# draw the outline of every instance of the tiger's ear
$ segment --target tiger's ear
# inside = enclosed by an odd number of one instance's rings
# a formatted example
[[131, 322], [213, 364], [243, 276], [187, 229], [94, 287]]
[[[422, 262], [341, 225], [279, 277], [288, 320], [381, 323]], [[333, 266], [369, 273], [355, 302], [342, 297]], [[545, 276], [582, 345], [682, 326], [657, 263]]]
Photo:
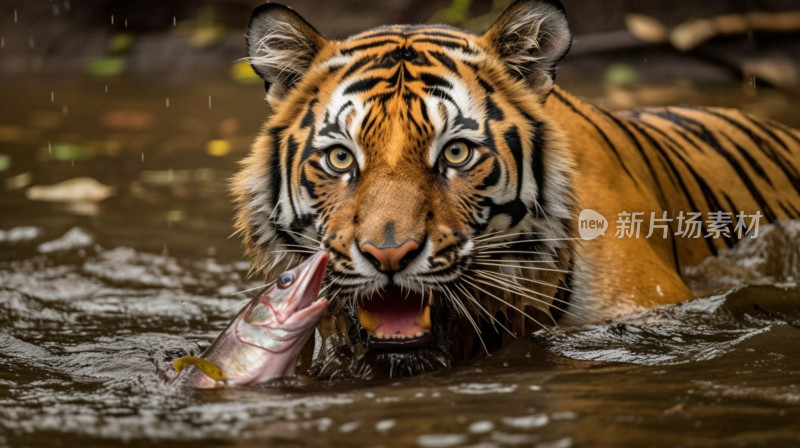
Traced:
[[267, 3], [258, 7], [253, 11], [247, 31], [247, 42], [248, 58], [254, 70], [265, 82], [268, 103], [281, 100], [291, 88], [306, 72], [316, 55], [327, 42], [325, 38], [295, 11], [283, 5], [272, 3]]
[[572, 36], [564, 9], [558, 0], [517, 0], [507, 8], [500, 17], [482, 37], [506, 65], [510, 74], [526, 81], [533, 89], [547, 95], [554, 85], [556, 63], [563, 58], [571, 46]]

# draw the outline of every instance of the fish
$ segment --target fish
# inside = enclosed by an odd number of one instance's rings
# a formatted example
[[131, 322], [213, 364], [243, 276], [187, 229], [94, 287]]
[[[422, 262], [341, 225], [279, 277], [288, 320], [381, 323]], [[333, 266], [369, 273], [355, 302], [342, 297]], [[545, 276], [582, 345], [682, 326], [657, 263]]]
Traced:
[[176, 360], [172, 366], [179, 374], [169, 383], [173, 386], [203, 389], [256, 385], [275, 378], [293, 375], [299, 355], [326, 309], [328, 299], [318, 297], [329, 258], [328, 252], [320, 251], [294, 268], [281, 274], [273, 286], [253, 298], [236, 316], [200, 357], [185, 356]]

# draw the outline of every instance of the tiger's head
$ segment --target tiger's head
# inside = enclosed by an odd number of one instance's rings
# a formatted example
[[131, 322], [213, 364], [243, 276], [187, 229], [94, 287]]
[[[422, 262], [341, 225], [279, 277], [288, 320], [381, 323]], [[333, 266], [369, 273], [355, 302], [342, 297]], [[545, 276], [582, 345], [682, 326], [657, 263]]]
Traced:
[[232, 184], [237, 206], [236, 224], [256, 269], [269, 277], [324, 247], [331, 256], [325, 292], [330, 298], [329, 316], [320, 326], [324, 350], [315, 357], [313, 371], [320, 375], [410, 375], [442, 367], [457, 359], [487, 351], [549, 319], [555, 296], [569, 264], [575, 205], [570, 180], [571, 163], [560, 129], [545, 112], [544, 103], [553, 86], [555, 65], [568, 50], [572, 39], [565, 14], [558, 1], [518, 1], [512, 4], [486, 33], [479, 36], [446, 25], [382, 26], [339, 41], [327, 40], [291, 8], [269, 3], [254, 10], [247, 36], [249, 58], [254, 69], [265, 80], [270, 115]]

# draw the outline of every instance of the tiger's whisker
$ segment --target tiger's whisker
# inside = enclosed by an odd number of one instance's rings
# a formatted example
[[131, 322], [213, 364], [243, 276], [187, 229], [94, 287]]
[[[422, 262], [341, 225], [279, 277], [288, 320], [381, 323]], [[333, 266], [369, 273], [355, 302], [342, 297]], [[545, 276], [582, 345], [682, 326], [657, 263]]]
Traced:
[[534, 318], [517, 307], [507, 301], [488, 291], [484, 289], [477, 284], [472, 282], [468, 279], [466, 277], [462, 277], [462, 281], [466, 282], [475, 288], [494, 298], [502, 303], [518, 312], [523, 316], [529, 319], [552, 334], [554, 334], [554, 332], [546, 326], [542, 324]]
[[564, 313], [574, 317], [580, 320], [585, 320], [580, 316], [571, 312], [562, 307], [530, 295], [528, 293], [535, 294], [554, 301], [555, 302], [560, 302], [566, 305], [570, 303], [533, 290], [529, 290], [517, 284], [502, 284], [496, 281], [503, 279], [492, 278], [483, 273], [478, 272], [477, 275], [478, 275], [487, 280], [495, 280], [491, 284], [484, 282], [487, 286], [493, 286], [497, 288], [508, 292], [513, 293], [550, 307], [553, 307]]
[[492, 266], [512, 268], [533, 270], [535, 271], [554, 272], [570, 274], [574, 272], [570, 270], [557, 269], [553, 268], [544, 268], [533, 266], [525, 266], [510, 264], [493, 263], [483, 262], [485, 261], [477, 262], [477, 261], [473, 264], [484, 266]]
[[[528, 277], [521, 277], [497, 271], [493, 271], [482, 269], [477, 269], [474, 271], [479, 272], [490, 273], [496, 275], [516, 280], [526, 281], [532, 283], [555, 288], [561, 290], [574, 294], [575, 292], [570, 289], [566, 287], [541, 280], [526, 278]], [[570, 304], [574, 306], [574, 304]]]
[[492, 324], [493, 328], [496, 325], [500, 326], [506, 332], [513, 337], [517, 337], [514, 333], [493, 316], [464, 286], [458, 283], [454, 286], [461, 291], [469, 301], [472, 306], [478, 308], [479, 312], [483, 312], [486, 316], [488, 321]]

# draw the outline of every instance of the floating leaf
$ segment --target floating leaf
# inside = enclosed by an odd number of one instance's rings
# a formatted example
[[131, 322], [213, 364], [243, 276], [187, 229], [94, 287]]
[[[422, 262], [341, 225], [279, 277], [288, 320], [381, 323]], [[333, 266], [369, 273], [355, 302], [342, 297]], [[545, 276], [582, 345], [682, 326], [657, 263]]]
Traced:
[[196, 367], [207, 376], [216, 381], [225, 381], [227, 378], [222, 368], [211, 361], [193, 356], [185, 356], [174, 361], [173, 366], [177, 373], [191, 366], [195, 366]]
[[135, 40], [133, 34], [129, 33], [118, 33], [110, 39], [108, 44], [108, 48], [110, 52], [118, 54], [126, 52], [131, 49], [133, 45]]
[[0, 172], [8, 170], [11, 166], [11, 157], [9, 156], [4, 154], [0, 154]]
[[100, 57], [92, 60], [87, 65], [86, 70], [89, 75], [97, 77], [110, 77], [119, 75], [123, 73], [125, 68], [125, 59], [122, 57]]
[[226, 140], [218, 139], [208, 141], [206, 148], [206, 152], [210, 155], [217, 157], [222, 157], [226, 155], [231, 152], [231, 147], [230, 143]]
[[262, 81], [258, 75], [247, 60], [241, 60], [234, 64], [231, 69], [231, 76], [234, 81], [246, 84], [257, 83]]
[[52, 145], [47, 148], [43, 148], [40, 150], [45, 159], [50, 158], [61, 161], [69, 161], [85, 159], [89, 156], [89, 149], [83, 146], [74, 144], [58, 143]]
[[606, 71], [604, 78], [607, 83], [618, 85], [626, 85], [634, 83], [638, 80], [638, 73], [632, 66], [625, 64], [611, 64]]
[[194, 30], [190, 38], [190, 43], [193, 47], [203, 49], [214, 45], [220, 42], [225, 37], [225, 26], [218, 24], [211, 24], [209, 25], [204, 25], [199, 27]]

